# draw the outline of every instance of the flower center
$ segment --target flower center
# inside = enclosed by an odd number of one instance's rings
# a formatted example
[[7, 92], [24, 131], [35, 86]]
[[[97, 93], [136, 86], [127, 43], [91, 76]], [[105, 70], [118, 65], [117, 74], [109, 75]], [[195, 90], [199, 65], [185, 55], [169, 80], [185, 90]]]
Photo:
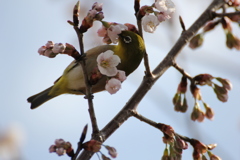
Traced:
[[107, 60], [103, 60], [101, 63], [101, 66], [105, 68], [108, 68], [110, 66], [108, 61]]

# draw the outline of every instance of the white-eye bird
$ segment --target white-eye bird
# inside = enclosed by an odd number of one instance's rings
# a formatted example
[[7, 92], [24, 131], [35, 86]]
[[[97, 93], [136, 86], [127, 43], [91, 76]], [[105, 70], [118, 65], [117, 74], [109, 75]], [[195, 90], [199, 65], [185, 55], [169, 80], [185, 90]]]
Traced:
[[[103, 45], [95, 47], [91, 49], [86, 52], [86, 67], [89, 77], [90, 74], [97, 65], [97, 61], [96, 60], [99, 54], [108, 50], [112, 50], [116, 56], [117, 54], [121, 60], [121, 64], [118, 64], [117, 69], [125, 71], [126, 76], [132, 73], [139, 65], [142, 59], [145, 52], [145, 47], [143, 39], [137, 34], [133, 32], [129, 31], [122, 31], [119, 35], [118, 41], [118, 45]], [[82, 68], [78, 61], [74, 60], [74, 61], [70, 63], [64, 71], [62, 76], [56, 81], [55, 81], [54, 85], [39, 93], [32, 96], [26, 100], [31, 103], [31, 110], [36, 108], [45, 102], [59, 95], [67, 93], [72, 94], [80, 95], [84, 95], [86, 90]], [[92, 92], [94, 93], [105, 90], [105, 85], [108, 78], [104, 75], [98, 80], [96, 84], [92, 86]]]

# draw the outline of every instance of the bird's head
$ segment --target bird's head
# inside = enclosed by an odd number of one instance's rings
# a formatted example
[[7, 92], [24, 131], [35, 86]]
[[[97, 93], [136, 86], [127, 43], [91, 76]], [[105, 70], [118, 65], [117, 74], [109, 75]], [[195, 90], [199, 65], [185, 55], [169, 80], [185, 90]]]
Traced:
[[122, 31], [119, 35], [119, 44], [118, 44], [119, 46], [128, 50], [136, 50], [145, 51], [145, 47], [143, 39], [136, 33], [135, 33], [131, 31]]
[[142, 59], [145, 52], [145, 47], [143, 39], [137, 34], [131, 31], [122, 31], [119, 35], [117, 48], [117, 52], [114, 53], [119, 56], [121, 60], [121, 62], [118, 66], [118, 69], [123, 70], [127, 73], [125, 74], [128, 75], [134, 71], [139, 65]]

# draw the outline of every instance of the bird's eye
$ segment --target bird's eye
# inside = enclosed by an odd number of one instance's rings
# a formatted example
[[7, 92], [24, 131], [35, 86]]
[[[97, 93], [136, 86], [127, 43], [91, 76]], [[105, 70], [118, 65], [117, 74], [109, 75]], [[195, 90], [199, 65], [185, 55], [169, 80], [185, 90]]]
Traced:
[[129, 43], [132, 42], [132, 38], [130, 36], [126, 36], [125, 38], [124, 36], [124, 41], [125, 43]]

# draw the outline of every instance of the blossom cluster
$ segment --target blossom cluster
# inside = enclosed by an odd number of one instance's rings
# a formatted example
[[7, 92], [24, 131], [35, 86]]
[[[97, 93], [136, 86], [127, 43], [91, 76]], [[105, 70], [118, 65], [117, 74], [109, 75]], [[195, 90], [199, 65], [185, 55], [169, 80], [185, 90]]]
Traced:
[[[239, 38], [233, 34], [232, 27], [232, 22], [237, 22], [239, 25], [240, 20], [240, 16], [238, 15], [233, 15], [228, 17], [226, 16], [222, 17], [224, 18], [212, 20], [207, 23], [204, 27], [202, 32], [196, 35], [190, 40], [189, 47], [193, 49], [195, 49], [199, 47], [203, 44], [204, 38], [203, 36], [208, 32], [214, 29], [218, 24], [222, 24], [222, 27], [225, 33], [226, 39], [226, 45], [229, 49], [233, 49], [234, 48], [238, 50], [240, 50], [240, 38]], [[238, 2], [233, 1], [236, 3]]]
[[[157, 26], [162, 22], [171, 18], [173, 13], [175, 12], [175, 4], [170, 0], [156, 0], [156, 2], [151, 6], [142, 6], [139, 12], [141, 15], [139, 16], [143, 16], [142, 18], [142, 22], [143, 28], [146, 32], [153, 33], [156, 29]], [[155, 8], [158, 11], [154, 11]]]
[[123, 82], [126, 78], [125, 72], [117, 69], [116, 67], [121, 61], [121, 60], [118, 55], [114, 55], [114, 52], [110, 50], [107, 50], [107, 51], [100, 54], [97, 58], [97, 62], [98, 68], [101, 74], [106, 76], [111, 77], [107, 82], [105, 88], [110, 94], [113, 94], [117, 92], [121, 87], [121, 82]]
[[162, 160], [177, 159], [182, 159], [182, 151], [188, 149], [188, 142], [193, 148], [193, 159], [195, 160], [200, 159], [205, 160], [207, 155], [209, 156], [210, 160], [221, 160], [221, 158], [215, 155], [211, 152], [211, 151], [218, 145], [214, 144], [207, 145], [195, 139], [192, 139], [184, 137], [175, 133], [173, 128], [170, 126], [165, 124], [159, 123], [158, 124], [158, 128], [164, 133], [163, 140], [163, 141], [166, 145], [166, 146], [163, 153]]
[[55, 45], [53, 41], [49, 41], [43, 46], [42, 46], [38, 49], [38, 53], [41, 55], [46, 56], [50, 58], [54, 58], [57, 54], [62, 53], [65, 51], [66, 46], [64, 44], [60, 43], [55, 43]]
[[62, 139], [56, 139], [55, 142], [55, 144], [50, 146], [49, 151], [51, 153], [55, 152], [57, 155], [61, 156], [65, 154], [65, 153], [70, 154], [74, 153], [73, 152], [73, 149], [71, 144], [70, 142], [66, 142]]
[[107, 145], [104, 145], [100, 142], [92, 139], [92, 140], [89, 141], [82, 144], [82, 146], [85, 150], [93, 152], [99, 152], [102, 154], [102, 159], [105, 160], [109, 160], [111, 159], [106, 156], [101, 152], [100, 151], [101, 147], [102, 146], [106, 147], [104, 148], [108, 150], [108, 154], [113, 158], [116, 158], [117, 156], [117, 152], [115, 148]]
[[92, 9], [88, 11], [86, 18], [85, 16], [84, 18], [81, 25], [79, 30], [80, 30], [81, 33], [83, 33], [87, 31], [88, 29], [92, 27], [94, 21], [97, 20], [101, 21], [104, 17], [102, 10], [102, 4], [97, 2], [96, 2], [92, 5]]
[[112, 43], [116, 44], [118, 41], [118, 34], [119, 34], [124, 30], [128, 30], [128, 27], [125, 25], [117, 23], [109, 22], [111, 23], [106, 22], [102, 22], [103, 24], [101, 28], [97, 31], [99, 37], [103, 37], [103, 42], [108, 44]]
[[[195, 102], [192, 113], [191, 114], [191, 119], [194, 121], [202, 122], [206, 116], [207, 120], [208, 119], [212, 120], [214, 116], [214, 112], [212, 108], [206, 103], [203, 101], [202, 96], [200, 90], [197, 85], [203, 86], [206, 85], [212, 87], [213, 90], [220, 101], [225, 102], [228, 100], [228, 91], [232, 89], [232, 85], [229, 80], [218, 77], [213, 77], [212, 75], [208, 74], [200, 74], [192, 78], [191, 84], [190, 86], [190, 90], [195, 100]], [[174, 95], [173, 99], [174, 109], [179, 112], [186, 112], [188, 106], [185, 94], [187, 90], [187, 78], [183, 76], [179, 85], [178, 86], [177, 93]], [[205, 112], [201, 109], [199, 102], [200, 100], [204, 106]], [[222, 86], [212, 81], [214, 80], [214, 79], [219, 82]]]
[[80, 56], [76, 49], [75, 48], [75, 47], [70, 44], [66, 43], [67, 44], [59, 43], [54, 43], [53, 41], [49, 41], [43, 46], [42, 46], [38, 49], [38, 53], [41, 55], [51, 58], [53, 58], [57, 56], [59, 54], [66, 54], [73, 57], [73, 58], [77, 59], [78, 56]]

